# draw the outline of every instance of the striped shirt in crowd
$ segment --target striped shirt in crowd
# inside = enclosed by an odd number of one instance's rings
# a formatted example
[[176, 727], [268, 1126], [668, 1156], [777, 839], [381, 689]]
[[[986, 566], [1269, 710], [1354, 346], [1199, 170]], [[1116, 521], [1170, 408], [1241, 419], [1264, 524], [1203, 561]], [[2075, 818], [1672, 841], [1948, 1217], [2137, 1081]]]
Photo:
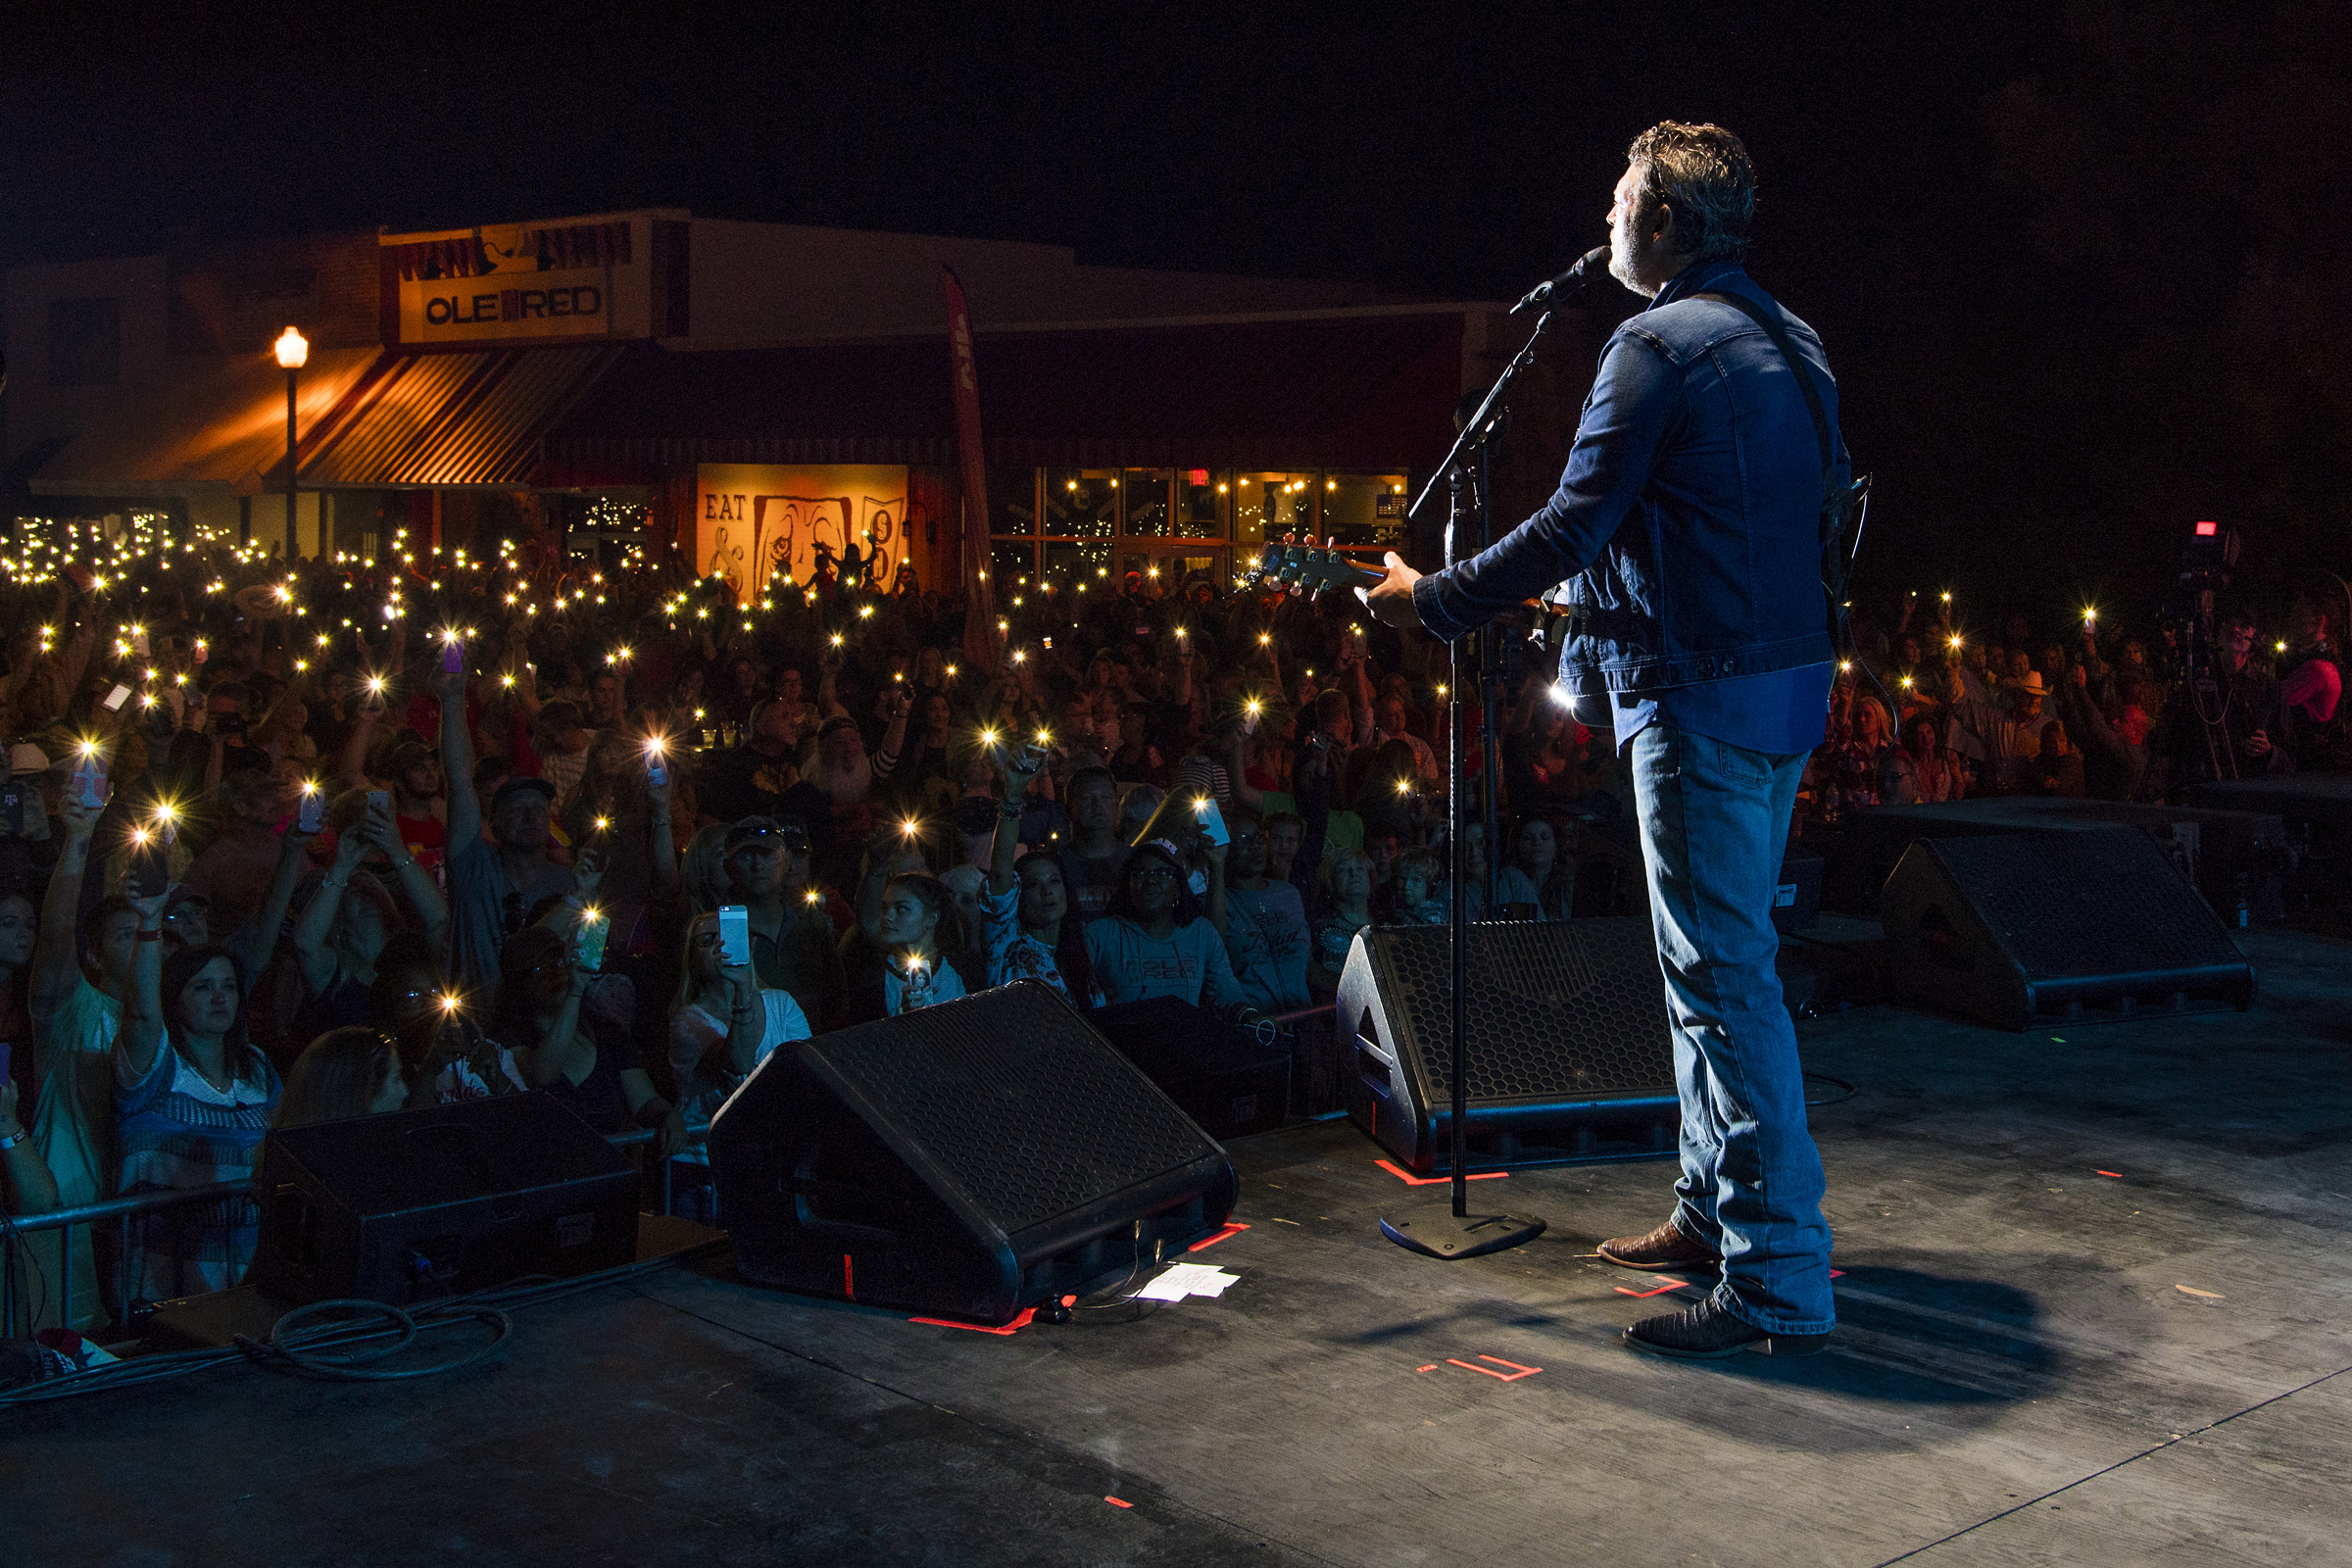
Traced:
[[[122, 1160], [122, 1194], [195, 1188], [250, 1178], [283, 1088], [276, 1072], [259, 1049], [248, 1047], [236, 1080], [224, 1091], [214, 1087], [166, 1041], [146, 1076], [133, 1081], [120, 1047], [116, 1054], [116, 1133]], [[127, 1262], [126, 1298], [161, 1300], [197, 1293], [226, 1290], [238, 1284], [258, 1241], [258, 1209], [247, 1197], [179, 1206], [142, 1214], [133, 1229], [134, 1257]]]

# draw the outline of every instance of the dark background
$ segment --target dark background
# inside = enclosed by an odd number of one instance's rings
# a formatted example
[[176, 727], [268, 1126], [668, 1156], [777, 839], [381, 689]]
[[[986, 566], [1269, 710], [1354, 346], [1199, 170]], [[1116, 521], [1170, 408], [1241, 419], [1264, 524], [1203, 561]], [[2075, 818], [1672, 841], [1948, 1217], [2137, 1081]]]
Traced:
[[1421, 295], [1510, 298], [1594, 242], [1630, 137], [1658, 119], [1713, 120], [1742, 133], [1761, 172], [1752, 271], [1829, 341], [1858, 464], [1878, 473], [1864, 579], [1875, 593], [1953, 587], [1972, 623], [2016, 601], [2053, 619], [2089, 597], [2121, 613], [2160, 593], [2178, 534], [2203, 516], [2245, 530], [2249, 586], [2265, 601], [2323, 566], [2352, 571], [2345, 481], [2352, 465], [2351, 99], [2345, 8], [2319, 4], [1994, 4], [1430, 7], [1396, 18], [1363, 8], [1022, 7], [1002, 22], [959, 9], [873, 5], [713, 12], [683, 5], [461, 12], [288, 7], [273, 17], [151, 8], [118, 22], [82, 7], [12, 8], [0, 60], [0, 265], [154, 251], [183, 229], [218, 238], [386, 224], [405, 229], [662, 203], [712, 216], [1071, 243], [1085, 262], [1359, 278]]

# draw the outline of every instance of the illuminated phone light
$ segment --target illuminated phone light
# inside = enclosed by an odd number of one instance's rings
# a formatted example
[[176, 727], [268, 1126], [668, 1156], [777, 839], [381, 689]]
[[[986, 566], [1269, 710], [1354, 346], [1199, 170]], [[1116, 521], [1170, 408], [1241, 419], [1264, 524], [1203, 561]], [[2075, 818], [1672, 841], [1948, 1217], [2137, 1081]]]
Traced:
[[810, 906], [815, 906], [821, 904], [822, 900], [821, 894], [814, 890], [809, 890], [804, 894], [805, 903]]

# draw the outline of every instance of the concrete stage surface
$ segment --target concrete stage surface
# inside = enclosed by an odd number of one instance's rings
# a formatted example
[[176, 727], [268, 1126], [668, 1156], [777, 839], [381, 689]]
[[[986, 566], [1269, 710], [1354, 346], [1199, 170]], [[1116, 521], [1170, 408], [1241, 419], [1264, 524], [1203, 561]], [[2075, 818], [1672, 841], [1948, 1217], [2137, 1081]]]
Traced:
[[1376, 1216], [1413, 1196], [1346, 1122], [1314, 1124], [1237, 1143], [1245, 1232], [1195, 1256], [1241, 1276], [1222, 1298], [1170, 1304], [1136, 1322], [976, 1333], [762, 1292], [735, 1281], [723, 1256], [518, 1312], [509, 1348], [467, 1371], [391, 1388], [314, 1383], [245, 1367], [0, 1414], [8, 1564], [1448, 1564], [2304, 1563], [2352, 1561], [2352, 1336], [2347, 1333], [2352, 944], [2285, 930], [2247, 934], [2264, 991], [2256, 1011], [2018, 1037], [1884, 1007], [1802, 1024], [1808, 1069], [1852, 1083], [1855, 1096], [1813, 1112], [1829, 1169], [1841, 1324], [1832, 1352], [1809, 1360], [1681, 1364], [1629, 1353], [1619, 1328], [1680, 1298], [1591, 1255], [1596, 1239], [1647, 1229], [1669, 1210], [1670, 1161], [1523, 1171], [1474, 1188], [1549, 1218], [1550, 1233], [1525, 1250], [1451, 1265], [1411, 1256], [1380, 1240]]

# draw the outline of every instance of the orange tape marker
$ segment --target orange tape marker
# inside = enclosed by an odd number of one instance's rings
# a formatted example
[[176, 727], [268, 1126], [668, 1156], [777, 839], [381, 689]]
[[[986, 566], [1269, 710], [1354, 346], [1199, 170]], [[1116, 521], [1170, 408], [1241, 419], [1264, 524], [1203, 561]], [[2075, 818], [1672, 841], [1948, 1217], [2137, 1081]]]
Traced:
[[912, 1317], [907, 1320], [913, 1323], [966, 1330], [1000, 1336], [1009, 1336], [1031, 1323], [1034, 1317], [1034, 1308], [1022, 1310], [1010, 1323], [1003, 1326], [988, 1326], [928, 1317]]
[[1690, 1288], [1688, 1283], [1661, 1275], [1660, 1277], [1664, 1282], [1659, 1288], [1647, 1291], [1637, 1291], [1621, 1286], [1612, 1288], [1619, 1294], [1638, 1298], [1645, 1298], [1668, 1293], [1674, 1290]]
[[1502, 1373], [1454, 1358], [1447, 1358], [1447, 1363], [1507, 1382], [1514, 1381], [1540, 1373], [1544, 1369], [1524, 1365], [1482, 1353], [1478, 1359], [1515, 1369], [1509, 1373]]
[[1248, 1224], [1239, 1222], [1228, 1222], [1222, 1230], [1187, 1248], [1187, 1252], [1196, 1252], [1217, 1244], [1250, 1228]]
[[[1450, 1182], [1451, 1176], [1419, 1177], [1408, 1172], [1386, 1158], [1379, 1158], [1373, 1162], [1411, 1186], [1446, 1184]], [[1466, 1180], [1503, 1179], [1511, 1173], [1505, 1171], [1470, 1173]]]
[[1122, 1509], [1131, 1509], [1133, 1504], [1114, 1495], [1105, 1494], [1103, 1500]]

